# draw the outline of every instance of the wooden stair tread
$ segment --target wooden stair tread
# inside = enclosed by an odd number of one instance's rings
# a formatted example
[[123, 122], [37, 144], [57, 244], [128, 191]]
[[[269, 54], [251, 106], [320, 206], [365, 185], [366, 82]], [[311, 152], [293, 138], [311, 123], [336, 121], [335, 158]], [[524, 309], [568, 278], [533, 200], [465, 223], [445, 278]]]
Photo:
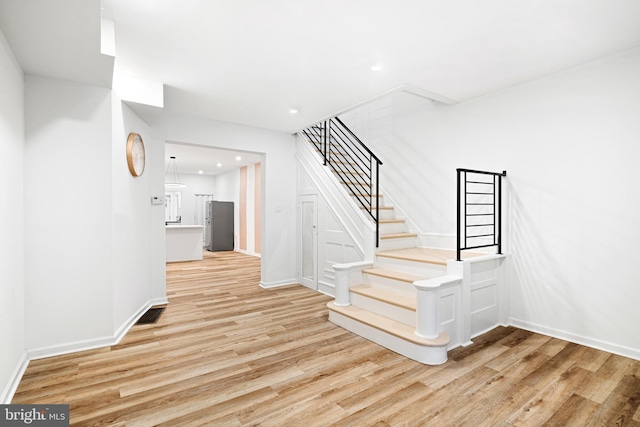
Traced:
[[417, 234], [415, 233], [403, 232], [405, 233], [393, 233], [380, 235], [380, 239], [385, 239], [404, 238], [410, 238], [417, 237]]
[[411, 283], [416, 281], [425, 279], [425, 277], [415, 275], [403, 272], [381, 268], [371, 268], [369, 269], [363, 269], [362, 271], [363, 273], [391, 279], [404, 282]]
[[[348, 181], [340, 180], [340, 184], [345, 185], [358, 186], [365, 187], [369, 188], [369, 184], [361, 181]], [[357, 193], [360, 194], [364, 194], [362, 193]]]
[[383, 195], [381, 194], [374, 194], [360, 193], [356, 193], [350, 192], [349, 195], [352, 196], [362, 196], [375, 198], [378, 197], [383, 197]]
[[[378, 209], [381, 210], [392, 210], [395, 209], [391, 206], [379, 206]], [[362, 207], [361, 205], [360, 209], [366, 210], [369, 208]]]
[[331, 158], [330, 157], [329, 162], [338, 165], [346, 165], [355, 166], [356, 164], [357, 163], [351, 162], [347, 162], [338, 160]]
[[408, 296], [400, 295], [396, 293], [373, 287], [366, 285], [358, 285], [350, 288], [350, 292], [383, 302], [392, 305], [413, 311], [416, 311], [416, 299]]
[[400, 223], [404, 223], [406, 221], [403, 219], [381, 219], [380, 218], [379, 223], [382, 224]]
[[[409, 248], [377, 252], [376, 256], [397, 259], [441, 265], [446, 265], [448, 260], [456, 260], [456, 251], [444, 250], [445, 249], [422, 248], [415, 247], [417, 248]], [[462, 259], [467, 259], [482, 255], [484, 254], [467, 252], [462, 254]]]
[[442, 347], [447, 345], [450, 341], [449, 336], [445, 333], [440, 333], [438, 338], [432, 339], [422, 338], [414, 334], [415, 328], [413, 327], [376, 314], [352, 305], [346, 306], [336, 306], [334, 302], [330, 302], [326, 304], [330, 310], [355, 320], [372, 327], [388, 333], [409, 342], [419, 345], [429, 347]]

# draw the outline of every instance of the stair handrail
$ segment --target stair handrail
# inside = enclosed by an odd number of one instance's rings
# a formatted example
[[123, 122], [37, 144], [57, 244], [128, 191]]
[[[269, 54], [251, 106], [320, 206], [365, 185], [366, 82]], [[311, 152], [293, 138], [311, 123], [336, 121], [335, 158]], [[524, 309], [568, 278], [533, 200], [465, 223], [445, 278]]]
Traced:
[[[334, 117], [305, 128], [302, 132], [321, 154], [324, 165], [330, 167], [350, 193], [373, 221], [375, 225], [375, 246], [379, 246], [379, 168], [383, 163], [338, 117]], [[372, 202], [376, 196], [376, 203]], [[342, 157], [342, 161], [337, 159]]]
[[[506, 170], [500, 173], [469, 169], [457, 168], [457, 231], [456, 235], [457, 247], [457, 261], [461, 261], [461, 250], [476, 249], [496, 246], [498, 255], [502, 253], [502, 178], [507, 176]], [[492, 232], [482, 231], [478, 234], [468, 234], [470, 229], [484, 228], [492, 228]], [[469, 245], [469, 239], [482, 239], [486, 241], [491, 237], [491, 243], [483, 244], [477, 243]], [[474, 217], [481, 218], [483, 222], [489, 218], [492, 222], [469, 223], [469, 219]], [[482, 177], [489, 176], [492, 177], [486, 181], [479, 178], [469, 179], [469, 174]], [[468, 201], [471, 195], [472, 202]]]

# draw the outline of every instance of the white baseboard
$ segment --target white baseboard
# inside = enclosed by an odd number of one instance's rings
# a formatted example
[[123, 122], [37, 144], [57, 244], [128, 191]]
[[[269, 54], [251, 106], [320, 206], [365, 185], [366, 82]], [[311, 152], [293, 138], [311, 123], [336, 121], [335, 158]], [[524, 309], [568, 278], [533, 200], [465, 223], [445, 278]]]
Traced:
[[160, 305], [165, 305], [169, 303], [169, 302], [166, 296], [165, 297], [159, 298], [155, 298], [151, 299], [151, 303], [150, 307], [152, 307]]
[[640, 360], [640, 350], [604, 341], [575, 334], [565, 331], [550, 328], [537, 324], [516, 319], [509, 317], [509, 325], [522, 329], [560, 339], [600, 350], [637, 360]]
[[292, 285], [297, 285], [300, 283], [295, 279], [287, 279], [289, 280], [285, 280], [273, 282], [267, 282], [261, 281], [259, 285], [260, 287], [265, 288], [265, 289], [278, 287]]
[[22, 378], [23, 375], [27, 368], [29, 363], [29, 359], [27, 356], [27, 352], [24, 352], [21, 357], [16, 366], [5, 388], [0, 395], [0, 404], [10, 404]]
[[251, 252], [246, 250], [240, 249], [235, 249], [234, 251], [247, 255], [248, 255], [256, 257], [261, 258], [261, 254], [259, 253]]
[[334, 284], [322, 281], [318, 281], [318, 288], [317, 290], [322, 293], [330, 296], [335, 298], [335, 286]]
[[125, 322], [118, 329], [114, 335], [114, 343], [109, 345], [118, 344], [130, 329], [152, 306], [158, 305], [167, 304], [168, 300], [165, 298], [157, 298], [149, 301], [141, 307]]
[[168, 300], [165, 296], [161, 298], [153, 298], [144, 304], [125, 322], [120, 326], [113, 336], [99, 338], [75, 342], [59, 345], [28, 350], [24, 353], [12, 375], [9, 382], [0, 396], [0, 404], [9, 404], [11, 401], [26, 369], [30, 361], [38, 359], [105, 347], [118, 344], [131, 328], [147, 310], [154, 306], [168, 304]]
[[77, 352], [95, 349], [108, 346], [115, 344], [115, 336], [107, 336], [99, 338], [74, 342], [58, 345], [27, 350], [27, 354], [29, 360], [34, 360], [67, 354]]
[[115, 345], [119, 343], [120, 341], [143, 314], [151, 307], [157, 305], [168, 304], [167, 297], [162, 298], [155, 298], [148, 301], [144, 304], [128, 319], [124, 322], [112, 336], [107, 336], [99, 338], [73, 342], [54, 346], [31, 349], [27, 351], [28, 360], [32, 360], [95, 349]]

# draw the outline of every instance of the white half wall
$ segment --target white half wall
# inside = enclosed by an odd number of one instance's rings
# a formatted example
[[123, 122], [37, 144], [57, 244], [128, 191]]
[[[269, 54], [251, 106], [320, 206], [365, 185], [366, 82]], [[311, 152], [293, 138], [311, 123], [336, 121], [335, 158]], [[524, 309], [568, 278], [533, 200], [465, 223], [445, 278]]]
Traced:
[[[296, 170], [294, 136], [288, 134], [229, 123], [179, 115], [164, 111], [152, 125], [155, 137], [167, 141], [263, 153], [261, 168], [263, 191], [262, 196], [261, 239], [261, 284], [266, 287], [296, 282], [295, 265], [296, 201]], [[219, 193], [215, 199], [222, 200]]]
[[640, 359], [640, 336], [637, 332], [640, 316], [637, 306], [640, 295], [636, 268], [640, 230], [637, 224], [637, 213], [640, 209], [637, 185], [637, 160], [640, 156], [640, 47], [572, 69], [463, 103], [447, 106], [402, 93], [352, 113], [345, 118], [356, 128], [364, 128], [364, 135], [384, 162], [383, 185], [423, 232], [450, 235], [455, 234], [455, 168], [468, 168], [508, 172], [505, 235], [505, 249], [508, 254], [509, 321], [514, 325]]
[[2, 327], [2, 337], [0, 341], [0, 403], [7, 403], [17, 386], [23, 370], [26, 366], [26, 351], [24, 319], [24, 254], [23, 236], [24, 230], [23, 187], [25, 134], [24, 111], [24, 80], [23, 73], [6, 40], [0, 31], [0, 145], [2, 152], [0, 167], [0, 180], [4, 183], [3, 198], [0, 207], [0, 323]]

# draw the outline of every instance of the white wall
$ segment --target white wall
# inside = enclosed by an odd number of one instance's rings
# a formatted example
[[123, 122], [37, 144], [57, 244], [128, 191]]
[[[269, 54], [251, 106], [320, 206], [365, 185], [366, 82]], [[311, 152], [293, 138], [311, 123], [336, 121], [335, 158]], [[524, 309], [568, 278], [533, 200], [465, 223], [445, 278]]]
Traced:
[[[244, 205], [245, 210], [244, 214], [245, 218], [245, 226], [246, 252], [251, 253], [256, 253], [260, 251], [255, 248], [256, 242], [255, 211], [256, 207], [255, 198], [256, 193], [255, 178], [256, 170], [255, 165], [248, 165], [246, 168], [246, 189]], [[240, 211], [239, 216], [242, 214]]]
[[[28, 75], [25, 79], [26, 121], [25, 177], [25, 304], [27, 348], [30, 357], [40, 357], [115, 343], [135, 320], [152, 304], [166, 302], [164, 252], [164, 207], [151, 205], [151, 195], [163, 196], [164, 143], [154, 140], [149, 127], [127, 107], [108, 89]], [[145, 174], [133, 179], [128, 170], [125, 153], [128, 132], [139, 132], [145, 142], [147, 158]]]
[[374, 148], [385, 164], [384, 186], [423, 231], [451, 235], [455, 234], [455, 167], [508, 172], [507, 247], [509, 258], [510, 319], [512, 324], [640, 359], [640, 336], [637, 332], [640, 316], [636, 261], [640, 239], [637, 214], [640, 210], [636, 172], [640, 149], [640, 49], [635, 49], [557, 74], [453, 106], [425, 102], [408, 94], [401, 94], [367, 112], [350, 114], [350, 122], [358, 125], [377, 115], [378, 128], [373, 133]]
[[[151, 304], [161, 304], [167, 301], [166, 288], [166, 249], [165, 209], [163, 205], [151, 206], [150, 214], [148, 247], [149, 255], [149, 263], [151, 299]], [[145, 143], [147, 161], [144, 175], [148, 174], [148, 196], [162, 197], [165, 193], [164, 181], [165, 169], [165, 145], [163, 140], [154, 137], [153, 132]]]
[[209, 175], [180, 174], [181, 180], [186, 186], [186, 187], [177, 191], [181, 191], [181, 207], [182, 225], [191, 225], [196, 224], [195, 219], [195, 194], [211, 194], [215, 195], [216, 185], [216, 177]]
[[225, 173], [216, 175], [216, 192], [215, 200], [220, 201], [229, 201], [234, 203], [234, 247], [236, 251], [240, 251], [248, 254], [255, 255], [259, 253], [260, 249], [255, 247], [256, 242], [255, 235], [256, 231], [255, 228], [255, 177], [256, 169], [255, 164], [247, 165], [247, 188], [245, 212], [246, 218], [246, 230], [245, 228], [247, 249], [240, 249], [240, 169], [231, 170]]
[[216, 188], [214, 200], [219, 201], [234, 202], [234, 249], [238, 251], [239, 247], [240, 224], [239, 215], [239, 205], [240, 183], [240, 169], [236, 169], [224, 173], [216, 175]]
[[26, 114], [25, 188], [25, 285], [27, 346], [31, 350], [42, 350], [65, 343], [90, 341], [112, 334], [113, 298], [112, 292], [113, 274], [113, 246], [111, 160], [111, 93], [108, 89], [26, 75], [25, 82]]
[[[322, 173], [307, 167], [301, 160], [297, 169], [297, 193], [299, 198], [311, 195], [316, 196], [317, 204], [317, 279], [318, 290], [329, 295], [335, 295], [335, 275], [334, 264], [350, 263], [364, 260], [365, 256], [362, 249], [364, 242], [357, 244], [355, 238], [350, 233], [336, 211], [335, 199], [328, 201], [319, 187], [323, 181], [335, 180], [331, 173], [327, 175], [326, 167], [320, 167]], [[302, 261], [302, 217], [298, 219], [300, 229], [298, 239], [298, 273], [301, 277]], [[320, 163], [321, 159], [313, 154], [312, 161]], [[306, 147], [298, 146], [299, 151], [307, 149]], [[303, 215], [299, 207], [299, 215]], [[302, 140], [299, 144], [306, 144]]]
[[[165, 302], [164, 279], [164, 252], [156, 249], [152, 243], [153, 235], [159, 232], [164, 234], [164, 221], [164, 205], [151, 205], [151, 194], [162, 195], [159, 179], [162, 175], [164, 147], [162, 143], [153, 140], [149, 126], [144, 122], [112, 92], [112, 172], [112, 191], [113, 267], [113, 331], [120, 333], [134, 322], [147, 309], [153, 298], [160, 298], [161, 302]], [[145, 144], [146, 163], [144, 173], [139, 177], [133, 177], [129, 172], [126, 160], [126, 142], [130, 131], [140, 134]], [[157, 281], [162, 281], [161, 286], [154, 286], [154, 274], [159, 276]]]
[[[268, 286], [295, 283], [295, 244], [296, 216], [295, 204], [296, 170], [294, 136], [278, 132], [204, 119], [174, 115], [165, 111], [153, 127], [158, 139], [168, 141], [264, 153], [264, 160], [261, 166], [263, 189], [262, 242], [261, 285]], [[222, 195], [216, 195], [217, 200], [221, 200]]]
[[0, 161], [0, 179], [4, 187], [2, 194], [3, 199], [0, 205], [0, 323], [2, 327], [2, 337], [0, 341], [0, 403], [6, 403], [16, 385], [15, 378], [24, 361], [26, 349], [24, 330], [24, 285], [23, 268], [24, 264], [23, 249], [23, 200], [24, 118], [24, 80], [22, 71], [4, 37], [0, 31], [0, 146], [2, 150]]

